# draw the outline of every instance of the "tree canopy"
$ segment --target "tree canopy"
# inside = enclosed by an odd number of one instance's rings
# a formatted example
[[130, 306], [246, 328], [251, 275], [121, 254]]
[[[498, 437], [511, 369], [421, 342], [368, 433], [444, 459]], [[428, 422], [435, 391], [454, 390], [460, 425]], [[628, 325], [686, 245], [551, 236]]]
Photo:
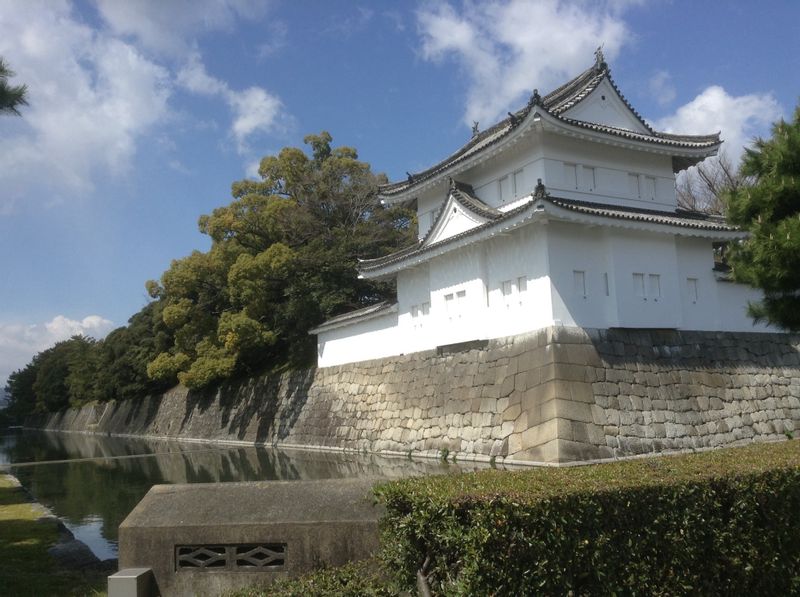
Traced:
[[304, 138], [311, 154], [290, 146], [260, 162], [260, 179], [233, 182], [231, 203], [199, 218], [199, 229], [211, 238], [211, 249], [174, 260], [158, 281], [148, 281], [146, 287], [153, 300], [130, 319], [127, 326], [114, 330], [102, 342], [76, 336], [36, 355], [28, 365], [10, 376], [7, 387], [12, 414], [21, 415], [79, 405], [95, 400], [127, 399], [159, 392], [179, 381], [191, 388], [202, 388], [237, 375], [287, 367], [305, 367], [314, 363], [316, 344], [307, 331], [331, 316], [394, 297], [393, 284], [358, 279], [357, 258], [373, 258], [399, 249], [415, 240], [413, 215], [407, 208], [386, 208], [377, 200], [377, 187], [386, 177], [373, 174], [369, 165], [359, 160], [355, 148], [333, 147], [331, 134], [324, 132]]
[[0, 58], [0, 114], [9, 114], [20, 115], [18, 107], [28, 104], [27, 99], [27, 87], [25, 84], [13, 86], [7, 80], [15, 75], [15, 74], [1, 56]]
[[792, 122], [779, 121], [773, 125], [771, 139], [757, 139], [752, 147], [747, 149], [740, 170], [747, 182], [724, 195], [728, 220], [750, 232], [750, 238], [730, 248], [729, 260], [735, 281], [747, 283], [764, 291], [764, 300], [749, 304], [749, 313], [757, 321], [763, 321], [793, 331], [800, 330], [800, 105], [795, 111]]

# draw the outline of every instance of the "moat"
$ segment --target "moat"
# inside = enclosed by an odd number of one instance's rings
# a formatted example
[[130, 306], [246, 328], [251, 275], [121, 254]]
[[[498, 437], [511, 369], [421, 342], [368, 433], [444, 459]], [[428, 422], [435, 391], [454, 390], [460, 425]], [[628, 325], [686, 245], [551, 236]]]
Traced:
[[51, 509], [80, 540], [87, 544], [100, 559], [115, 558], [117, 553], [117, 530], [120, 523], [154, 484], [213, 483], [266, 480], [303, 480], [371, 476], [400, 477], [410, 475], [443, 473], [476, 468], [475, 464], [456, 465], [430, 460], [413, 460], [364, 454], [297, 450], [284, 450], [268, 447], [240, 446], [27, 430], [17, 433], [6, 433], [0, 437], [0, 471], [14, 474], [37, 501]]

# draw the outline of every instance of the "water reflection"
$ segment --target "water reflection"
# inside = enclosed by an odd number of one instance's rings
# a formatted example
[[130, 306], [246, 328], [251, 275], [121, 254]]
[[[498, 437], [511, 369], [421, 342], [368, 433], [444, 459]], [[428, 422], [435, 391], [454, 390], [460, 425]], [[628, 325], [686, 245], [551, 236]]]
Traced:
[[36, 499], [48, 507], [101, 558], [115, 557], [118, 525], [154, 484], [311, 479], [373, 476], [395, 477], [456, 471], [476, 467], [469, 465], [448, 465], [432, 460], [413, 460], [372, 455], [230, 446], [52, 432], [25, 432], [0, 438], [0, 464], [5, 464]]

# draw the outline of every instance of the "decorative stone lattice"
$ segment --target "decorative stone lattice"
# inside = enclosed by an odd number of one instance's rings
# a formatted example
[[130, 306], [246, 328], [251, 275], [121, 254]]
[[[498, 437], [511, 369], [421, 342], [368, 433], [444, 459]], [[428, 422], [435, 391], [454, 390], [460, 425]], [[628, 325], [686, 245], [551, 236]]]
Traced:
[[273, 543], [272, 544], [224, 545], [208, 545], [176, 546], [175, 551], [176, 570], [193, 569], [275, 569], [282, 568], [286, 561], [286, 543]]

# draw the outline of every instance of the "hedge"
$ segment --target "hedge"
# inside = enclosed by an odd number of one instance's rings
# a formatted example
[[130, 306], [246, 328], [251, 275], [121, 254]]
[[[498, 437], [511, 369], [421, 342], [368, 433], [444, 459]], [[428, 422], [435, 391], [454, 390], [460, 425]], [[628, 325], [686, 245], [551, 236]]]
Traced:
[[382, 525], [382, 559], [400, 587], [414, 588], [415, 574], [427, 557], [427, 579], [435, 595], [800, 595], [800, 440], [685, 455], [651, 458], [592, 466], [510, 472], [490, 470], [467, 474], [407, 479], [378, 486], [375, 494], [387, 506]]

